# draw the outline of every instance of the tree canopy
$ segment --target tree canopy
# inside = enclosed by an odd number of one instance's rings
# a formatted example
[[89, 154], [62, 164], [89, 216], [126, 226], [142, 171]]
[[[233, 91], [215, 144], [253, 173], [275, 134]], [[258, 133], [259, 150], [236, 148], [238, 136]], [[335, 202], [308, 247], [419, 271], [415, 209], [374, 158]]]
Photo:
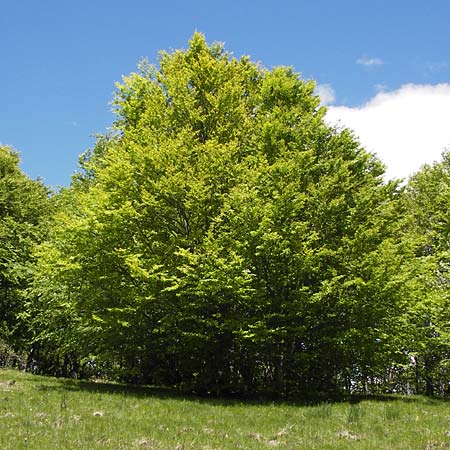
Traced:
[[314, 85], [286, 66], [268, 70], [244, 57], [236, 59], [219, 44], [208, 45], [202, 35], [195, 33], [187, 49], [160, 54], [158, 68], [142, 61], [138, 71], [122, 79], [113, 102], [117, 116], [112, 133], [100, 137], [94, 149], [81, 157], [81, 172], [75, 176], [71, 187], [60, 194], [48, 241], [41, 245], [32, 305], [35, 340], [43, 348], [55, 347], [97, 368], [106, 367], [134, 381], [174, 384], [201, 392], [229, 393], [263, 391], [284, 394], [314, 390], [350, 389], [383, 382], [387, 368], [402, 359], [404, 323], [400, 320], [409, 298], [404, 267], [410, 255], [402, 238], [405, 225], [398, 217], [405, 205], [397, 182], [383, 182], [384, 166], [362, 148], [349, 131], [327, 126]]

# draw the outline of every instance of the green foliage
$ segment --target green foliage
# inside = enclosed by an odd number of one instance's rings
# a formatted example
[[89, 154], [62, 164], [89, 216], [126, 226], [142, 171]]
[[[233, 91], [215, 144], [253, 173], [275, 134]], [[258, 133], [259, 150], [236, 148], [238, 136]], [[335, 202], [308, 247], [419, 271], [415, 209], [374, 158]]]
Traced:
[[43, 220], [49, 212], [48, 199], [48, 190], [41, 182], [31, 180], [20, 170], [18, 154], [8, 147], [0, 146], [0, 345], [7, 343], [15, 347], [19, 347], [26, 337], [24, 333], [24, 324], [20, 319], [21, 314], [24, 310], [24, 291], [29, 284], [33, 269], [33, 261], [31, 256], [33, 248], [42, 238], [44, 234]]
[[208, 46], [201, 34], [194, 34], [187, 50], [160, 54], [158, 68], [142, 62], [138, 72], [123, 78], [114, 100], [117, 116], [113, 134], [100, 137], [95, 148], [81, 158], [83, 172], [75, 177], [71, 187], [60, 195], [48, 242], [41, 245], [31, 314], [37, 342], [57, 356], [56, 366], [67, 354], [126, 376], [128, 380], [175, 384], [203, 393], [232, 393], [259, 390], [285, 395], [310, 390], [363, 390], [384, 382], [385, 373], [395, 362], [404, 363], [404, 313], [410, 294], [403, 267], [410, 262], [409, 246], [401, 241], [405, 224], [398, 218], [404, 207], [397, 183], [383, 183], [384, 166], [374, 157], [363, 150], [348, 131], [331, 128], [323, 122], [324, 111], [314, 93], [314, 83], [302, 80], [292, 69], [281, 67], [268, 71], [244, 58], [235, 59], [218, 44]]

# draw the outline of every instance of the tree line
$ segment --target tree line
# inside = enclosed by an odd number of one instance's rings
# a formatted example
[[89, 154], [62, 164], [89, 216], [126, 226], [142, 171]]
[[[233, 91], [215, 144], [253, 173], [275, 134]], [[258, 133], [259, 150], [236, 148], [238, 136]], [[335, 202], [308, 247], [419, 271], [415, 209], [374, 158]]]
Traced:
[[17, 152], [0, 146], [0, 358], [10, 362], [13, 354], [30, 370], [46, 374], [83, 377], [102, 376], [129, 382], [168, 385], [203, 394], [238, 395], [265, 393], [287, 396], [326, 392], [367, 393], [394, 392], [448, 394], [450, 374], [450, 309], [449, 294], [450, 230], [450, 153], [444, 153], [440, 162], [425, 166], [405, 183], [384, 180], [384, 164], [365, 150], [348, 129], [327, 125], [313, 81], [305, 81], [292, 68], [280, 67], [268, 70], [246, 57], [236, 59], [219, 44], [208, 45], [202, 35], [196, 32], [185, 51], [161, 52], [157, 67], [142, 61], [137, 70], [118, 83], [114, 101], [116, 119], [110, 132], [99, 137], [94, 148], [82, 155], [70, 186], [52, 194], [41, 181], [33, 181], [20, 171]]

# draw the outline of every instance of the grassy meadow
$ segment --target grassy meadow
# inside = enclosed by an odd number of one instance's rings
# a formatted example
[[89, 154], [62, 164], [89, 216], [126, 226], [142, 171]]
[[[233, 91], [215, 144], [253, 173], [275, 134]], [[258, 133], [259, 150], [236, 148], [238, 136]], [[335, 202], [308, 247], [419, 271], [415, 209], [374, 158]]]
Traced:
[[137, 387], [108, 383], [87, 382], [36, 376], [13, 370], [0, 369], [0, 450], [39, 449], [45, 450], [60, 449], [83, 450], [106, 449], [170, 449], [174, 450], [195, 449], [345, 449], [418, 449], [426, 450], [450, 448], [450, 401], [420, 397], [385, 397], [381, 399], [355, 399], [351, 402], [321, 403], [309, 405], [291, 402], [251, 401], [208, 399], [191, 396], [181, 396], [171, 391], [148, 387]]

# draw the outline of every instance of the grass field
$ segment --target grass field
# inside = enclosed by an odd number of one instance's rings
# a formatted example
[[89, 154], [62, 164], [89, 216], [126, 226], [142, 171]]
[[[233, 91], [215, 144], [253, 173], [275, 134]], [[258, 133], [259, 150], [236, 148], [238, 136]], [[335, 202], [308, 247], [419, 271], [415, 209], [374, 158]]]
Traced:
[[44, 450], [61, 449], [170, 449], [174, 450], [195, 449], [354, 449], [420, 449], [424, 450], [450, 448], [450, 402], [422, 397], [387, 397], [383, 399], [306, 405], [285, 402], [221, 400], [181, 396], [164, 390], [147, 387], [130, 387], [114, 384], [75, 381], [36, 376], [17, 371], [0, 369], [0, 449], [40, 449]]

